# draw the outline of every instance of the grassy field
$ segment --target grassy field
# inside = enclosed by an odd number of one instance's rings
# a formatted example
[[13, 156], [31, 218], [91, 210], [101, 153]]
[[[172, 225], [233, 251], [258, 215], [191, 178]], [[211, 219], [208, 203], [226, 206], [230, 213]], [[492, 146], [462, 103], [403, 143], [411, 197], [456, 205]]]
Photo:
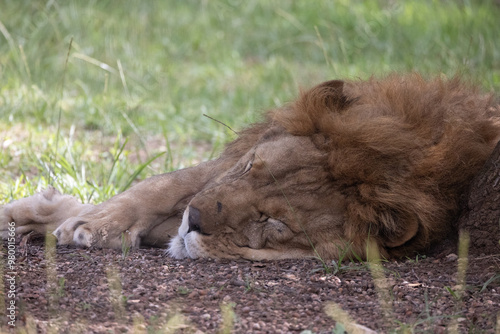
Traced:
[[287, 103], [300, 89], [330, 78], [365, 78], [394, 71], [418, 71], [426, 75], [461, 73], [487, 90], [500, 90], [500, 38], [497, 27], [500, 8], [490, 1], [342, 1], [115, 1], [37, 1], [3, 0], [0, 12], [0, 200], [4, 202], [30, 194], [50, 184], [63, 191], [77, 195], [84, 201], [101, 201], [126, 188], [133, 180], [186, 166], [217, 155], [225, 143], [236, 137], [227, 128], [202, 115], [208, 115], [237, 129], [259, 119], [260, 111]]

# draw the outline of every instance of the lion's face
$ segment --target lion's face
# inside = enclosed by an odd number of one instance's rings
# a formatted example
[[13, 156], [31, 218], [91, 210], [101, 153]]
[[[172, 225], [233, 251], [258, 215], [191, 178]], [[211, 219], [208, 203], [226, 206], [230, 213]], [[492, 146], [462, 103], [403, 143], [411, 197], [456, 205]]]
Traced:
[[340, 241], [343, 237], [335, 234], [342, 230], [343, 218], [343, 197], [335, 191], [335, 184], [325, 168], [327, 156], [316, 148], [309, 136], [293, 136], [278, 128], [274, 128], [266, 132], [257, 144], [253, 147], [229, 170], [212, 186], [197, 194], [191, 201], [184, 214], [178, 235], [171, 241], [169, 253], [176, 258], [197, 257], [264, 259], [294, 258], [312, 256], [317, 256], [316, 252], [331, 254], [336, 241]]

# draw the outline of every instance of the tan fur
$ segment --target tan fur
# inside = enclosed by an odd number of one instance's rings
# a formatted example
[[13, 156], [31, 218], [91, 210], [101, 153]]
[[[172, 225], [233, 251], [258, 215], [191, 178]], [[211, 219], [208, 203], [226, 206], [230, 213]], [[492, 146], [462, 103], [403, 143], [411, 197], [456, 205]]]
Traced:
[[[364, 257], [367, 239], [376, 240], [384, 256], [401, 256], [424, 250], [445, 236], [452, 228], [458, 212], [459, 197], [492, 151], [500, 135], [500, 109], [491, 98], [457, 78], [426, 80], [416, 73], [362, 81], [328, 81], [302, 93], [295, 102], [267, 113], [265, 121], [242, 131], [238, 139], [229, 145], [219, 159], [194, 167], [146, 180], [107, 202], [80, 210], [79, 204], [65, 199], [58, 210], [37, 199], [17, 201], [0, 208], [0, 220], [3, 232], [7, 221], [16, 221], [20, 232], [26, 232], [35, 220], [39, 225], [58, 226], [55, 233], [60, 243], [106, 247], [120, 247], [124, 231], [131, 245], [148, 244], [158, 245], [171, 239], [169, 253], [175, 257], [203, 257], [265, 259], [292, 258], [316, 256], [335, 259], [342, 251]], [[48, 211], [54, 219], [41, 221], [32, 212]], [[70, 218], [58, 211], [73, 212]], [[31, 210], [24, 210], [28, 202]]]

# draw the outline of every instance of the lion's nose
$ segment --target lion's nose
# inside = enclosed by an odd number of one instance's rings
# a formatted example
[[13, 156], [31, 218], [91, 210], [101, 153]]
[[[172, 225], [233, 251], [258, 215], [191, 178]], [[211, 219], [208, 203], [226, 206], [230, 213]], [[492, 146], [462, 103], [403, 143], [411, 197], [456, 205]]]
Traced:
[[190, 206], [189, 208], [188, 221], [188, 227], [189, 225], [188, 233], [189, 233], [193, 231], [197, 232], [201, 232], [201, 222], [200, 211], [194, 207]]

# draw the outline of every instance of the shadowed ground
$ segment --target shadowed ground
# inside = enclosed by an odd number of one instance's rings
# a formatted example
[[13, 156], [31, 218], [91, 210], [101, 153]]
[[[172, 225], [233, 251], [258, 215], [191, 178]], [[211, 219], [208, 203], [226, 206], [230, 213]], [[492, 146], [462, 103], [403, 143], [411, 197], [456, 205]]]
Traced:
[[[347, 264], [340, 272], [327, 274], [318, 261], [296, 260], [252, 263], [248, 261], [176, 260], [165, 257], [160, 249], [144, 249], [131, 251], [124, 259], [121, 252], [112, 250], [88, 250], [59, 247], [55, 258], [56, 284], [47, 285], [46, 273], [52, 262], [45, 260], [43, 243], [35, 240], [25, 249], [26, 257], [18, 261], [18, 327], [27, 322], [43, 333], [47, 330], [47, 322], [74, 333], [80, 328], [91, 332], [122, 331], [130, 330], [136, 317], [136, 329], [158, 328], [177, 313], [183, 316], [183, 332], [202, 332], [215, 333], [222, 327], [221, 305], [229, 305], [234, 309], [233, 325], [235, 333], [299, 333], [305, 329], [317, 333], [331, 332], [336, 323], [325, 313], [324, 308], [328, 302], [338, 303], [358, 323], [381, 332], [401, 327], [400, 322], [414, 329], [435, 333], [443, 332], [453, 319], [457, 320], [461, 330], [493, 333], [500, 308], [500, 258], [496, 256], [470, 256], [466, 290], [461, 302], [454, 295], [457, 273], [457, 258], [455, 254], [383, 263], [392, 299], [394, 316], [386, 320], [379, 305], [379, 299], [367, 266], [360, 264]], [[110, 289], [107, 270], [113, 267], [118, 272], [121, 282], [124, 308], [117, 307]], [[49, 300], [55, 311], [51, 317]], [[146, 319], [137, 321], [137, 314]], [[489, 282], [492, 277], [498, 278]]]

